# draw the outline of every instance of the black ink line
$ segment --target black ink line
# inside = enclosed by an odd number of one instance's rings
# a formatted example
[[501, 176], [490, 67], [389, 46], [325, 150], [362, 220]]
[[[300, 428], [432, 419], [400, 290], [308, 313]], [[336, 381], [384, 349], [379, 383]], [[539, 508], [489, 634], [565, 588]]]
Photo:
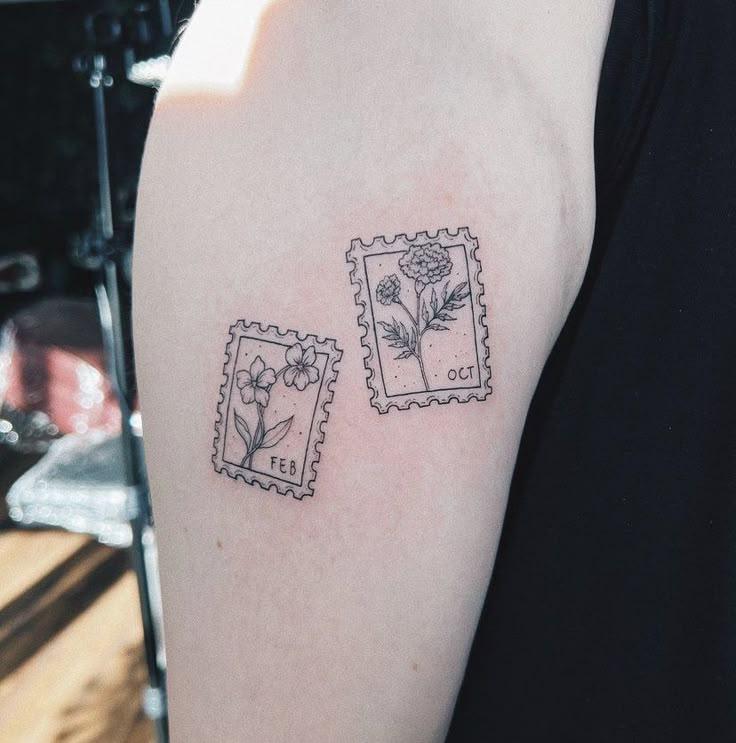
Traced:
[[314, 425], [323, 384], [326, 373], [330, 355], [322, 353], [317, 353], [317, 355], [326, 356], [325, 367], [322, 373], [320, 381], [320, 385], [315, 398], [315, 406], [313, 411], [308, 434], [305, 452], [303, 459], [302, 473], [301, 475], [300, 486], [303, 481], [309, 447], [311, 441], [312, 433]]
[[225, 459], [224, 455], [228, 440], [227, 438], [230, 414], [232, 403], [232, 388], [235, 382], [235, 376], [237, 372], [237, 362], [240, 355], [241, 344], [243, 336], [238, 339], [238, 345], [236, 350], [236, 354], [233, 360], [233, 370], [231, 375], [230, 384], [228, 395], [224, 435], [224, 439], [222, 443], [222, 457], [223, 461], [228, 461], [229, 464], [234, 464]]
[[[371, 258], [386, 255], [395, 255], [398, 253], [405, 253], [407, 249], [402, 249], [394, 251], [386, 251], [382, 252], [370, 253], [363, 257]], [[456, 244], [458, 245], [441, 246], [448, 250], [455, 248], [461, 248], [465, 253], [465, 246], [462, 244]], [[431, 240], [428, 242], [432, 242]]]
[[463, 386], [444, 388], [433, 388], [428, 392], [421, 391], [419, 392], [416, 391], [403, 393], [397, 393], [390, 395], [385, 395], [389, 398], [402, 397], [419, 394], [431, 394], [437, 392], [450, 392], [456, 390], [460, 391], [467, 390], [482, 389], [482, 385], [478, 384], [473, 386]]
[[[478, 372], [479, 383], [477, 387], [482, 390], [481, 367], [478, 346], [478, 341], [476, 329], [476, 320], [474, 308], [474, 304], [477, 298], [472, 291], [480, 292], [480, 286], [472, 286], [469, 271], [469, 261], [468, 248], [464, 249], [466, 265], [466, 274], [468, 281], [468, 286], [470, 289], [470, 304], [474, 343], [476, 354], [476, 361]], [[479, 259], [475, 258], [478, 263], [478, 271], [480, 274], [480, 268]], [[479, 278], [478, 283], [481, 283]]]
[[[260, 470], [253, 469], [242, 467], [241, 469], [254, 474], [259, 474], [265, 477], [272, 478], [296, 487], [301, 487], [302, 483], [301, 482], [297, 483], [292, 480], [287, 480], [270, 473], [267, 473]], [[229, 463], [233, 464], [232, 462]]]
[[[364, 256], [364, 270], [368, 292], [368, 299], [370, 303], [370, 307], [372, 323], [372, 327], [375, 340], [376, 349], [381, 377], [381, 382], [383, 386], [385, 396], [389, 397], [386, 387], [385, 377], [382, 365], [380, 343], [376, 326], [377, 325], [374, 307], [372, 299], [372, 294], [366, 261], [368, 256]], [[379, 255], [394, 255], [405, 251], [395, 251], [391, 252], [382, 253]]]

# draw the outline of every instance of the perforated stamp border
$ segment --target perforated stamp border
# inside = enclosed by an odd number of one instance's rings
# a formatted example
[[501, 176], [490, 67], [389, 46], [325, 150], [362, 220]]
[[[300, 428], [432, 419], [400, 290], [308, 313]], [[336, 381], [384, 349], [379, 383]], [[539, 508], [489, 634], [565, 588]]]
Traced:
[[[345, 257], [351, 268], [349, 274], [354, 290], [355, 301], [359, 310], [358, 323], [362, 333], [361, 342], [364, 352], [364, 363], [368, 388], [371, 394], [371, 405], [383, 415], [392, 409], [405, 410], [412, 406], [425, 407], [432, 403], [445, 404], [454, 401], [460, 403], [485, 400], [492, 392], [487, 320], [484, 299], [485, 290], [481, 276], [481, 263], [477, 255], [478, 241], [470, 232], [468, 227], [461, 227], [456, 230], [440, 229], [433, 233], [425, 231], [412, 234], [398, 234], [393, 237], [378, 236], [366, 243], [360, 238], [353, 239]], [[409, 250], [413, 245], [431, 242], [450, 248], [462, 244], [465, 248], [471, 279], [471, 300], [474, 310], [474, 327], [478, 349], [479, 388], [472, 390], [452, 390], [417, 392], [399, 400], [386, 396], [380, 381], [381, 372], [378, 364], [377, 333], [372, 312], [364, 261], [364, 255], [385, 252], [399, 252]]]
[[[223, 472], [233, 479], [239, 479], [251, 485], [257, 485], [265, 490], [272, 490], [283, 495], [291, 495], [298, 500], [314, 495], [314, 486], [317, 475], [317, 466], [321, 457], [330, 405], [334, 396], [334, 385], [338, 375], [338, 366], [342, 353], [335, 340], [292, 330], [283, 331], [273, 325], [264, 325], [258, 322], [247, 322], [241, 319], [230, 327], [223, 368], [223, 378], [218, 397], [212, 460], [216, 472]], [[276, 478], [238, 466], [224, 459], [226, 415], [235, 380], [235, 367], [239, 341], [243, 336], [257, 337], [262, 340], [293, 344], [309, 342], [318, 352], [327, 354], [327, 360], [319, 392], [305, 452], [304, 479], [301, 486], [287, 484]]]

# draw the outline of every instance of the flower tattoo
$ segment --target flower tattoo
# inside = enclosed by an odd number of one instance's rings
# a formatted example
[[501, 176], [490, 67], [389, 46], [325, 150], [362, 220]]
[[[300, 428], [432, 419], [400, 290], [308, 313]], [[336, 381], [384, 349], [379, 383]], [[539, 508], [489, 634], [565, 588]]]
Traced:
[[319, 371], [315, 365], [316, 357], [316, 350], [311, 346], [304, 350], [300, 343], [296, 343], [286, 351], [286, 357], [287, 367], [284, 372], [284, 382], [286, 386], [293, 386], [302, 391], [311, 383], [316, 382], [319, 378]]
[[249, 369], [237, 371], [235, 377], [242, 401], [247, 405], [255, 403], [257, 412], [257, 425], [253, 432], [243, 417], [234, 412], [235, 429], [245, 443], [246, 451], [241, 463], [242, 467], [252, 468], [253, 456], [257, 451], [274, 447], [287, 435], [293, 421], [293, 416], [278, 422], [268, 428], [265, 418], [265, 412], [269, 404], [271, 390], [281, 376], [286, 387], [294, 387], [300, 392], [319, 380], [320, 372], [316, 365], [316, 352], [313, 346], [304, 347], [299, 343], [295, 343], [286, 350], [285, 355], [286, 364], [278, 372], [267, 367], [261, 356], [256, 356]]
[[413, 246], [398, 260], [402, 272], [409, 278], [413, 278], [417, 284], [427, 285], [437, 283], [450, 274], [453, 266], [447, 249], [438, 244], [429, 243], [424, 245]]
[[269, 400], [269, 392], [270, 388], [276, 381], [275, 371], [270, 368], [266, 368], [265, 364], [261, 357], [258, 355], [251, 365], [249, 371], [242, 370], [237, 372], [236, 377], [236, 383], [241, 392], [241, 397], [244, 403], [249, 404], [255, 400], [258, 404], [264, 407], [268, 406]]
[[460, 403], [485, 400], [492, 393], [488, 321], [486, 315], [479, 242], [467, 226], [370, 237], [354, 237], [345, 255], [358, 314], [357, 319], [371, 405], [381, 414], [437, 404]]
[[403, 309], [409, 321], [409, 327], [392, 316], [391, 322], [378, 321], [384, 331], [383, 338], [388, 341], [390, 347], [398, 350], [397, 361], [414, 357], [419, 366], [425, 391], [430, 390], [422, 353], [422, 340], [428, 331], [448, 331], [449, 327], [443, 324], [457, 319], [452, 313], [462, 308], [470, 294], [467, 282], [461, 282], [449, 291], [449, 280], [439, 295], [433, 286], [428, 302], [425, 290], [451, 274], [453, 264], [447, 249], [436, 242], [422, 245], [413, 245], [398, 259], [400, 270], [408, 279], [413, 279], [413, 290], [415, 311], [411, 311], [403, 301], [401, 281], [396, 274], [387, 275], [378, 284], [375, 292], [377, 301], [384, 305], [397, 304]]
[[396, 274], [392, 274], [389, 276], [385, 276], [379, 283], [376, 290], [376, 298], [381, 304], [388, 305], [394, 303], [398, 303], [400, 297], [401, 287], [400, 281]]
[[219, 388], [211, 459], [216, 473], [298, 500], [313, 496], [320, 462], [331, 456], [325, 445], [326, 430], [342, 353], [334, 339], [254, 321], [239, 319], [230, 325], [225, 349], [222, 381]]

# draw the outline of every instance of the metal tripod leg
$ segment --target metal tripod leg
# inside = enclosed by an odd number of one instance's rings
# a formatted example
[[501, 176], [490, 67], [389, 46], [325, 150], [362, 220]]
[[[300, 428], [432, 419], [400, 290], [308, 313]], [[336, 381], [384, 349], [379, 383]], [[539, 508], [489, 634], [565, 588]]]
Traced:
[[105, 245], [100, 279], [96, 287], [98, 304], [110, 377], [121, 411], [121, 436], [124, 459], [126, 483], [130, 496], [129, 507], [132, 534], [131, 557], [137, 580], [144, 639], [144, 648], [149, 680], [149, 685], [143, 700], [145, 713], [154, 721], [158, 743], [168, 743], [168, 724], [165, 689], [165, 672], [158, 660], [158, 641], [151, 600], [151, 580], [156, 578], [147, 571], [146, 556], [146, 542], [150, 540], [151, 514], [141, 446], [133, 432], [131, 424], [132, 401], [133, 348], [127, 332], [120, 292], [119, 264], [122, 254], [113, 247], [114, 232], [109, 169], [105, 104], [105, 89], [112, 86], [113, 80], [106, 72], [106, 60], [103, 54], [93, 54], [89, 82], [93, 95], [98, 167], [98, 227], [101, 233], [101, 243]]
[[121, 439], [125, 462], [126, 484], [130, 496], [129, 508], [132, 533], [131, 558], [137, 581], [143, 630], [144, 650], [150, 684], [144, 695], [144, 711], [154, 722], [159, 743], [166, 743], [168, 739], [168, 726], [165, 685], [165, 672], [158, 662], [158, 640], [151, 600], [151, 580], [157, 578], [150, 575], [146, 559], [147, 544], [150, 540], [151, 516], [147, 486], [141, 454], [140, 443], [131, 428], [131, 411], [127, 381], [132, 355], [126, 346], [119, 293], [117, 264], [112, 260], [107, 260], [103, 269], [104, 279], [97, 285], [97, 294], [107, 359], [114, 390], [120, 405], [121, 413]]

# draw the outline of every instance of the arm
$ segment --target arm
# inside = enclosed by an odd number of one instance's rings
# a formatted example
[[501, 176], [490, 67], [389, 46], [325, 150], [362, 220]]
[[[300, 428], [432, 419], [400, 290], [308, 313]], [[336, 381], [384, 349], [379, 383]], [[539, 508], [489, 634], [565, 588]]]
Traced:
[[[160, 556], [170, 672], [169, 687], [173, 741], [443, 741], [491, 572], [519, 439], [538, 376], [581, 283], [594, 221], [592, 138], [595, 92], [610, 8], [579, 2], [520, 8], [496, 2], [284, 3], [247, 10], [237, 3], [203, 0], [182, 42], [150, 128], [140, 189], [134, 279], [137, 356]], [[353, 239], [467, 226], [477, 241], [485, 292], [493, 393], [482, 399], [379, 413], [370, 403], [355, 293], [345, 255]], [[335, 339], [342, 351], [312, 496], [299, 501], [215, 472], [210, 456], [229, 327], [240, 318]], [[431, 288], [412, 305], [416, 284], [394, 266], [401, 288], [400, 303], [376, 304], [422, 334], [422, 300], [432, 309]], [[447, 331], [423, 329], [423, 356], [432, 337], [455, 339], [467, 306], [463, 297]], [[253, 417], [245, 438], [259, 439], [275, 407], [268, 398], [262, 429]], [[410, 354], [391, 368], [410, 379], [418, 354]], [[261, 469], [275, 475], [268, 450], [260, 449]], [[262, 388], [275, 396], [284, 372], [272, 387], [264, 377]], [[374, 317], [379, 345], [388, 332]], [[249, 397], [234, 390], [237, 406]]]

